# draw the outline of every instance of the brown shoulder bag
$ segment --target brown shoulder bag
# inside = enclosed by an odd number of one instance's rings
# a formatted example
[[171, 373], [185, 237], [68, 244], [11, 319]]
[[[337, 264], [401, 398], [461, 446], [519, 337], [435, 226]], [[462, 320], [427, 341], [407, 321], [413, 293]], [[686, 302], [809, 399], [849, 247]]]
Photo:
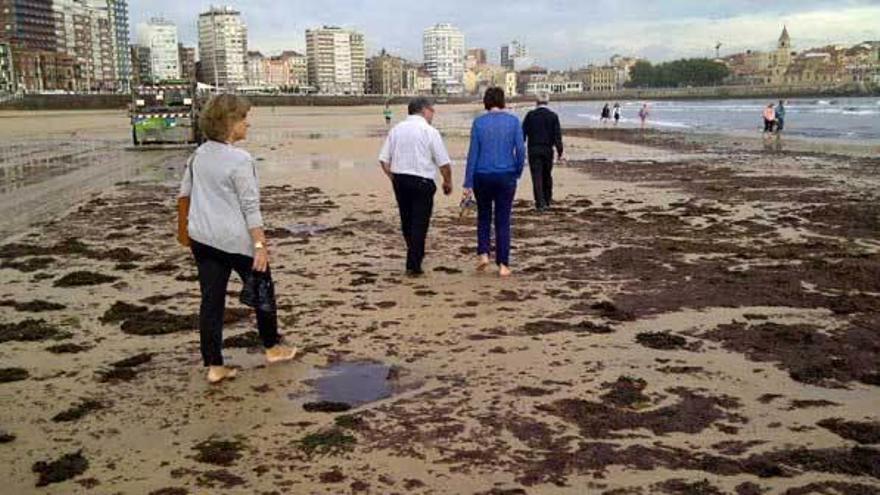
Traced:
[[190, 196], [178, 197], [177, 206], [178, 219], [177, 238], [180, 245], [186, 247], [191, 246], [191, 241], [188, 232], [188, 220], [190, 205], [190, 198], [194, 184], [193, 166], [194, 162], [194, 153], [187, 162], [187, 167], [190, 177], [191, 185]]

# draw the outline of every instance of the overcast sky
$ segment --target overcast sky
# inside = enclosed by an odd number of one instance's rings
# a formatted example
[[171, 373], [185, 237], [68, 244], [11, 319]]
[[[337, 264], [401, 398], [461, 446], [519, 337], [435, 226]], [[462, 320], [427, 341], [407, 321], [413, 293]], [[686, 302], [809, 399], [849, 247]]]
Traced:
[[[416, 60], [421, 59], [421, 36], [424, 28], [439, 22], [451, 22], [464, 32], [467, 46], [487, 49], [490, 61], [497, 63], [500, 45], [516, 38], [526, 42], [539, 64], [558, 69], [602, 62], [615, 53], [644, 57], [657, 61], [684, 57], [713, 55], [715, 42], [722, 43], [722, 54], [754, 49], [764, 50], [774, 47], [783, 25], [787, 24], [795, 50], [835, 43], [851, 44], [867, 40], [880, 40], [880, 0], [502, 0], [495, 2], [476, 2], [472, 0], [343, 0], [286, 2], [282, 0], [228, 0], [222, 5], [230, 5], [240, 10], [249, 29], [249, 49], [273, 54], [285, 49], [304, 50], [305, 29], [327, 24], [356, 28], [366, 35], [368, 55], [382, 49]], [[136, 37], [137, 24], [153, 16], [162, 16], [178, 23], [180, 39], [186, 44], [197, 45], [196, 24], [198, 13], [219, 2], [183, 0], [130, 0], [132, 37]]]

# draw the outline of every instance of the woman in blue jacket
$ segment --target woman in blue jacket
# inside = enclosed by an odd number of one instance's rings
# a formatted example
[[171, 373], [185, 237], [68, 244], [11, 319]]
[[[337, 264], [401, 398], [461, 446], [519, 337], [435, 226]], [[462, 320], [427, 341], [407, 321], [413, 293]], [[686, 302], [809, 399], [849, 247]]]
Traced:
[[502, 88], [494, 87], [487, 90], [484, 97], [484, 105], [487, 112], [473, 121], [464, 186], [466, 195], [473, 192], [477, 202], [479, 271], [485, 270], [490, 263], [489, 252], [494, 209], [494, 222], [496, 238], [496, 262], [499, 267], [499, 275], [503, 277], [510, 276], [510, 235], [512, 206], [518, 181], [522, 174], [525, 160], [524, 139], [520, 121], [515, 115], [505, 112], [505, 96]]

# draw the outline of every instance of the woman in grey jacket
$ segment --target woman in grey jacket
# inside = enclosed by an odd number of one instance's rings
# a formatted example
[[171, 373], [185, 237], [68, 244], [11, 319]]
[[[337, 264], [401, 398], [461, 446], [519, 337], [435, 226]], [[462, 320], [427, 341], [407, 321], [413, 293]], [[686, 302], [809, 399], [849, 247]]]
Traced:
[[[198, 268], [201, 297], [199, 321], [201, 349], [204, 365], [209, 368], [208, 382], [216, 383], [235, 376], [235, 370], [224, 365], [222, 353], [222, 335], [227, 285], [233, 269], [245, 281], [255, 272], [271, 280], [269, 269], [269, 253], [263, 229], [258, 183], [253, 159], [247, 152], [234, 146], [235, 142], [245, 139], [249, 125], [247, 116], [250, 106], [247, 100], [233, 95], [225, 94], [211, 98], [200, 116], [200, 125], [208, 140], [195, 151], [181, 185], [180, 197], [190, 197], [188, 228], [192, 251]], [[271, 363], [290, 360], [296, 356], [296, 348], [281, 345], [277, 327], [277, 314], [273, 311], [267, 311], [261, 305], [256, 308], [258, 330], [266, 351], [266, 358]]]

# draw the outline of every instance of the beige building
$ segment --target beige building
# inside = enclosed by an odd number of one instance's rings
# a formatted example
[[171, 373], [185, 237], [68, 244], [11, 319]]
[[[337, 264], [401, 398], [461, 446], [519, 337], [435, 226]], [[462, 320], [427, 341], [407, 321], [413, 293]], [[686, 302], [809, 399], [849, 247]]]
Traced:
[[582, 91], [591, 92], [611, 92], [620, 88], [620, 70], [613, 66], [595, 66], [591, 65], [586, 68], [575, 71], [572, 75], [572, 79], [582, 83]]
[[415, 94], [422, 95], [428, 95], [432, 94], [433, 88], [433, 77], [424, 66], [418, 66], [415, 82]]
[[843, 61], [845, 76], [848, 81], [859, 83], [874, 83], [876, 79], [880, 78], [880, 41], [873, 42], [865, 42], [847, 49], [844, 55]]
[[842, 67], [834, 58], [831, 53], [825, 52], [813, 52], [800, 55], [788, 69], [785, 76], [784, 83], [794, 85], [829, 84], [838, 84], [844, 82]]
[[347, 95], [359, 95], [364, 93], [366, 82], [366, 70], [365, 41], [362, 33], [333, 26], [325, 26], [321, 28], [306, 30], [306, 37], [309, 84], [322, 94]]
[[406, 82], [405, 77], [410, 73], [405, 73], [406, 61], [400, 57], [392, 56], [383, 50], [379, 55], [371, 58], [368, 62], [367, 76], [368, 84], [367, 92], [371, 94], [393, 96], [391, 95], [405, 95], [404, 88]]
[[728, 82], [732, 84], [763, 85], [775, 85], [785, 83], [788, 78], [787, 73], [793, 62], [794, 55], [792, 49], [791, 38], [785, 26], [778, 40], [776, 50], [767, 52], [749, 50], [745, 53], [732, 55], [724, 58], [723, 62], [727, 65], [731, 72]]
[[505, 83], [504, 87], [507, 97], [514, 97], [518, 95], [517, 88], [517, 75], [514, 71], [510, 71], [505, 74]]
[[292, 50], [286, 50], [281, 53], [280, 57], [285, 59], [290, 72], [288, 86], [296, 88], [304, 88], [308, 86], [308, 65], [306, 55]]
[[473, 95], [478, 95], [484, 93], [487, 88], [497, 86], [505, 89], [505, 93], [510, 96], [508, 91], [506, 90], [508, 78], [508, 74], [513, 74], [514, 82], [516, 79], [516, 74], [504, 67], [492, 65], [481, 65], [465, 73], [464, 81], [465, 93]]
[[470, 71], [475, 69], [488, 63], [487, 58], [486, 50], [481, 48], [473, 48], [467, 50], [467, 53], [465, 63], [465, 70]]

